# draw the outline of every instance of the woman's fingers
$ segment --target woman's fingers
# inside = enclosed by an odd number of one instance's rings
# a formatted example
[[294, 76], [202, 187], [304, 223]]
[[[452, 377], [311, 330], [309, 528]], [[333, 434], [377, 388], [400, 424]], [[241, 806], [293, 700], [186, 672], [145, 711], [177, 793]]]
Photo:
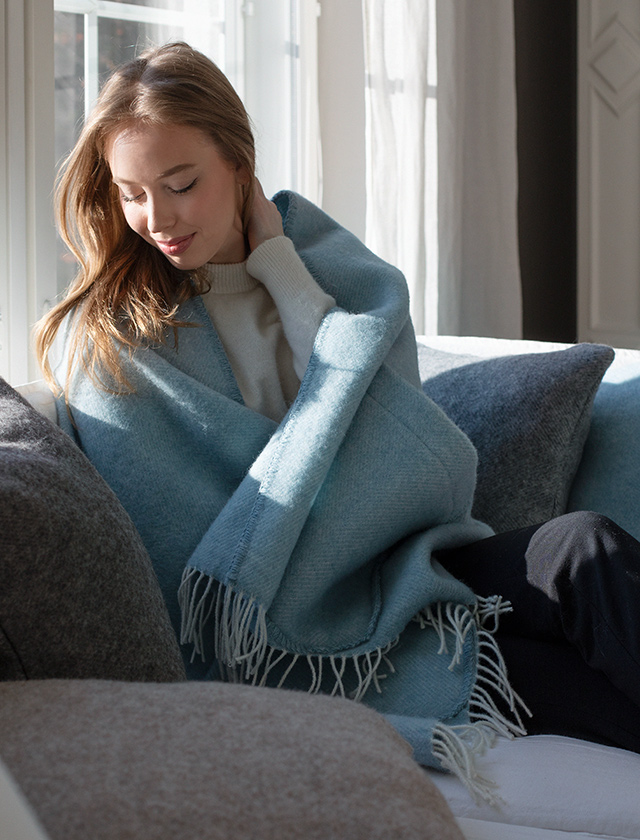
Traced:
[[247, 229], [247, 234], [251, 251], [268, 239], [284, 235], [281, 216], [275, 204], [266, 197], [259, 181], [256, 179], [255, 183], [253, 205]]

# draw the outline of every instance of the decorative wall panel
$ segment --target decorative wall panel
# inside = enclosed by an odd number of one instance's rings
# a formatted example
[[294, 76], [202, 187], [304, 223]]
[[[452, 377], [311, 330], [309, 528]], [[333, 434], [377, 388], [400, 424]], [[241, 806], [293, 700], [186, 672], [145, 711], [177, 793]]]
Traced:
[[578, 319], [580, 340], [597, 341], [622, 346], [640, 347], [640, 2], [636, 0], [579, 0], [578, 5], [578, 135], [579, 157], [578, 182]]

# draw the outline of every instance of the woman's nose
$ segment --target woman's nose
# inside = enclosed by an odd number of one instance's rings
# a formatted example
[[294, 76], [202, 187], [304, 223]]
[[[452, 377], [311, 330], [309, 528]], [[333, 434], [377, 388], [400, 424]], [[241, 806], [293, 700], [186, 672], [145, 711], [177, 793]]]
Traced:
[[173, 226], [173, 215], [166, 202], [156, 199], [149, 198], [147, 201], [147, 228], [151, 234], [156, 234], [166, 232]]

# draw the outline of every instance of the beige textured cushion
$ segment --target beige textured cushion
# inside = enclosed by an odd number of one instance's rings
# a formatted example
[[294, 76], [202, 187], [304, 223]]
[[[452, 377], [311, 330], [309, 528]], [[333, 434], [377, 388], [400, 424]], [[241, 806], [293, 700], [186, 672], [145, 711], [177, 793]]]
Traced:
[[6, 682], [0, 685], [0, 754], [33, 806], [52, 840], [203, 840], [207, 838], [278, 840], [409, 838], [462, 840], [462, 836], [442, 796], [412, 758], [409, 747], [378, 714], [349, 700], [220, 683], [151, 684], [86, 680]]

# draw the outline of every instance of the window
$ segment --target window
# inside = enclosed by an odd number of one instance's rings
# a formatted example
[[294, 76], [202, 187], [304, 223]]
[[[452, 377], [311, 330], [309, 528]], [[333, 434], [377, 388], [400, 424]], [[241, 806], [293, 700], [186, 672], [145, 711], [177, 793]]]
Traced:
[[71, 148], [85, 112], [96, 98], [102, 80], [113, 66], [132, 56], [138, 48], [175, 39], [187, 40], [218, 63], [234, 84], [253, 119], [259, 153], [258, 170], [267, 194], [284, 187], [296, 189], [315, 201], [319, 198], [319, 162], [316, 91], [317, 87], [317, 0], [256, 0], [138, 0], [134, 3], [117, 0], [0, 0], [0, 61], [6, 70], [0, 88], [0, 129], [0, 374], [15, 385], [40, 375], [30, 349], [30, 328], [73, 277], [74, 265], [56, 242], [51, 196], [56, 165]]
[[[118, 0], [54, 0], [55, 142], [56, 161], [62, 161], [75, 142], [85, 114], [90, 112], [97, 98], [101, 85], [114, 67], [132, 58], [145, 46], [179, 40], [185, 40], [212, 58], [228, 76], [238, 90], [241, 79], [238, 68], [243, 64], [239, 41], [235, 36], [241, 22], [240, 4], [223, 0], [138, 0], [137, 4]], [[65, 290], [75, 273], [75, 266], [64, 246], [60, 241], [56, 269], [58, 294]]]
[[0, 0], [0, 62], [3, 72], [0, 88], [0, 312], [0, 373], [14, 385], [35, 377], [37, 372], [30, 350], [30, 327], [40, 315], [47, 301], [55, 295], [55, 239], [51, 203], [54, 166], [53, 138], [53, 4], [36, 0]]

